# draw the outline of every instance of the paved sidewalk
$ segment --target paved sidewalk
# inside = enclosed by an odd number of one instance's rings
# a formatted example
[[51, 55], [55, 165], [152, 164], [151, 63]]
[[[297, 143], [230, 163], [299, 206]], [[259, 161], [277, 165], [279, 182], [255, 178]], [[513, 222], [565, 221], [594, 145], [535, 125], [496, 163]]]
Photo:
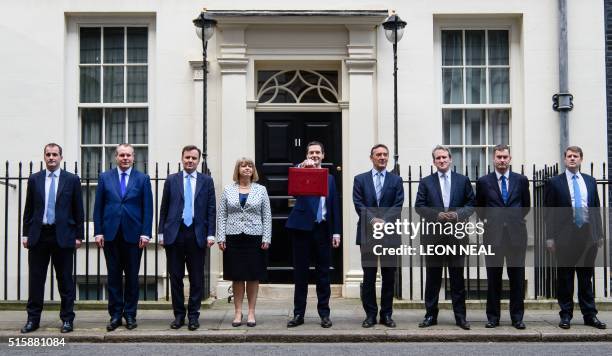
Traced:
[[[10, 337], [64, 337], [66, 342], [163, 342], [167, 343], [204, 342], [269, 342], [274, 343], [303, 342], [486, 342], [531, 341], [535, 342], [600, 341], [612, 341], [612, 329], [599, 330], [583, 325], [578, 307], [571, 329], [563, 330], [557, 327], [558, 317], [554, 302], [539, 302], [540, 308], [527, 310], [524, 320], [527, 326], [527, 330], [516, 330], [510, 325], [508, 313], [504, 311], [500, 327], [493, 329], [485, 329], [486, 315], [480, 304], [468, 305], [468, 318], [473, 330], [465, 331], [454, 325], [454, 319], [450, 310], [440, 310], [438, 325], [422, 330], [417, 325], [422, 319], [424, 313], [423, 309], [402, 309], [399, 301], [393, 315], [398, 327], [393, 329], [380, 325], [367, 330], [361, 327], [364, 314], [359, 300], [353, 299], [334, 298], [331, 302], [331, 317], [333, 328], [321, 329], [316, 311], [316, 300], [309, 298], [305, 324], [296, 328], [288, 329], [286, 323], [292, 313], [292, 303], [288, 300], [259, 300], [257, 308], [257, 326], [251, 329], [245, 325], [235, 328], [231, 326], [233, 315], [233, 304], [228, 304], [226, 300], [218, 300], [202, 310], [200, 320], [201, 328], [193, 332], [184, 327], [179, 330], [171, 330], [168, 325], [173, 318], [171, 310], [161, 308], [140, 310], [137, 317], [139, 327], [129, 332], [123, 326], [112, 332], [107, 332], [105, 326], [108, 321], [106, 310], [78, 310], [75, 322], [75, 331], [65, 335], [59, 333], [60, 323], [57, 310], [44, 311], [40, 329], [25, 336], [19, 332], [26, 319], [25, 310], [0, 310], [0, 342], [6, 343]], [[598, 316], [612, 327], [612, 311], [602, 311]], [[443, 303], [441, 307], [448, 307], [447, 303]], [[502, 308], [507, 309], [507, 303]]]

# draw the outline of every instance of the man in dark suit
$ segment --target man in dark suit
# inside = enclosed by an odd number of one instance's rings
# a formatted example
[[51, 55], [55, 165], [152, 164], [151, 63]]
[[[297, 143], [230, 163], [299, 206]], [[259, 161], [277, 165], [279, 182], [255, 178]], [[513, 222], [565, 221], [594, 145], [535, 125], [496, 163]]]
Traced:
[[[474, 194], [469, 178], [463, 175], [451, 171], [452, 156], [449, 149], [442, 146], [436, 146], [432, 152], [433, 163], [437, 169], [436, 172], [422, 179], [419, 184], [415, 205], [417, 213], [427, 222], [437, 222], [443, 224], [467, 221], [473, 212]], [[451, 297], [456, 324], [464, 330], [469, 330], [470, 326], [466, 319], [466, 308], [465, 303], [466, 295], [464, 279], [464, 256], [458, 255], [427, 255], [425, 259], [426, 265], [426, 274], [425, 297], [426, 315], [418, 327], [428, 327], [437, 324], [438, 308], [438, 302], [444, 264], [448, 267], [450, 279]], [[463, 243], [451, 235], [430, 235], [422, 234], [421, 243], [427, 245], [449, 245]]]
[[178, 329], [184, 325], [186, 313], [184, 302], [184, 288], [183, 281], [186, 265], [189, 275], [188, 328], [193, 331], [199, 328], [199, 314], [203, 292], [204, 263], [206, 248], [214, 244], [215, 226], [215, 196], [213, 179], [196, 171], [200, 161], [201, 153], [200, 149], [195, 146], [189, 145], [182, 148], [182, 157], [183, 171], [178, 173], [169, 175], [164, 185], [159, 217], [158, 240], [165, 248], [170, 276], [172, 299], [175, 320], [169, 325], [173, 329]]
[[596, 180], [592, 177], [579, 171], [583, 158], [583, 152], [581, 148], [576, 146], [570, 146], [565, 150], [564, 159], [566, 170], [559, 175], [553, 177], [547, 182], [545, 192], [545, 217], [548, 249], [556, 255], [557, 263], [557, 296], [560, 309], [560, 320], [559, 327], [563, 329], [569, 329], [573, 315], [574, 275], [578, 281], [578, 300], [585, 324], [600, 329], [605, 329], [606, 325], [597, 318], [597, 311], [594, 299], [592, 279], [594, 278], [594, 263], [598, 248], [603, 244], [603, 234], [599, 199]]
[[507, 268], [507, 272], [510, 283], [510, 301], [509, 305], [512, 324], [516, 329], [526, 329], [523, 321], [524, 305], [525, 256], [527, 245], [527, 231], [525, 217], [529, 211], [530, 203], [529, 183], [527, 177], [513, 172], [509, 170], [511, 161], [510, 148], [506, 145], [498, 145], [493, 148], [493, 158], [495, 171], [478, 179], [476, 186], [476, 200], [477, 212], [481, 220], [485, 222], [485, 232], [483, 238], [483, 244], [490, 245], [494, 255], [485, 256], [487, 271], [487, 321], [485, 328], [494, 328], [499, 325], [503, 267], [505, 258]]
[[23, 229], [22, 244], [28, 251], [29, 276], [28, 280], [29, 296], [27, 306], [28, 320], [20, 332], [28, 333], [38, 329], [42, 311], [47, 270], [50, 258], [55, 269], [59, 292], [61, 298], [60, 317], [63, 322], [61, 333], [73, 332], [75, 291], [72, 275], [74, 250], [80, 247], [83, 236], [83, 225], [84, 215], [81, 186], [79, 177], [61, 169], [62, 149], [58, 144], [50, 143], [44, 147], [44, 157], [46, 169], [31, 175], [28, 180], [27, 191], [23, 221]]
[[[109, 304], [108, 309], [111, 318], [107, 328], [108, 332], [114, 330], [122, 324], [122, 316], [126, 321], [126, 328], [131, 330], [137, 327], [136, 318], [139, 290], [138, 276], [142, 252], [149, 242], [152, 228], [152, 198], [151, 185], [149, 176], [133, 168], [134, 158], [134, 148], [128, 144], [119, 144], [115, 150], [115, 157], [118, 168], [111, 169], [101, 174], [98, 180], [93, 216], [95, 240], [99, 247], [103, 248], [107, 267]], [[122, 285], [122, 277], [125, 273], [125, 285]]]
[[[287, 327], [295, 327], [303, 324], [308, 290], [308, 280], [311, 252], [314, 252], [316, 280], [316, 288], [318, 301], [317, 308], [323, 329], [331, 327], [329, 300], [331, 293], [329, 272], [331, 260], [331, 247], [337, 248], [340, 244], [341, 223], [339, 203], [333, 175], [328, 175], [328, 197], [309, 196], [298, 197], [286, 223], [286, 228], [290, 229], [293, 245], [294, 277], [295, 286], [294, 291], [294, 317], [287, 323]], [[304, 168], [321, 168], [321, 163], [324, 157], [324, 147], [322, 143], [313, 141], [307, 144], [306, 159], [297, 166]]]
[[[369, 245], [366, 240], [370, 234], [372, 225], [378, 223], [393, 222], [401, 216], [401, 210], [404, 200], [404, 191], [401, 177], [386, 171], [389, 154], [388, 147], [380, 143], [372, 147], [370, 156], [373, 166], [371, 170], [355, 176], [353, 186], [353, 202], [359, 218], [356, 237], [358, 245]], [[377, 266], [371, 264], [379, 262], [371, 249], [367, 248], [362, 251], [363, 282], [361, 298], [366, 317], [362, 324], [363, 328], [369, 328], [375, 325], [378, 312], [375, 287], [376, 282]], [[381, 274], [382, 278], [380, 322], [388, 327], [397, 326], [392, 318], [392, 309], [396, 267], [391, 260], [386, 262], [381, 260]], [[393, 239], [397, 236], [388, 236], [387, 239]]]

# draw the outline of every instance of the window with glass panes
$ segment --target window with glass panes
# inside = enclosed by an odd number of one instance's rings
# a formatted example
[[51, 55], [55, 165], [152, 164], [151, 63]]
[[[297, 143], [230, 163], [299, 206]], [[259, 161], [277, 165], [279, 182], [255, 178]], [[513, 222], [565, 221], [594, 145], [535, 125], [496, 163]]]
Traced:
[[442, 114], [443, 144], [450, 148], [454, 165], [459, 172], [464, 173], [467, 167], [470, 178], [475, 178], [486, 173], [493, 147], [498, 144], [510, 144], [510, 119], [511, 109], [510, 86], [510, 58], [509, 31], [501, 29], [446, 29], [441, 31]]
[[92, 27], [88, 26], [79, 28], [79, 114], [81, 129], [81, 156], [82, 170], [85, 175], [89, 166], [91, 177], [95, 177], [99, 166], [103, 170], [115, 165], [114, 150], [117, 144], [130, 142], [135, 148], [135, 168], [144, 172], [148, 156], [148, 27], [112, 26], [102, 26]]

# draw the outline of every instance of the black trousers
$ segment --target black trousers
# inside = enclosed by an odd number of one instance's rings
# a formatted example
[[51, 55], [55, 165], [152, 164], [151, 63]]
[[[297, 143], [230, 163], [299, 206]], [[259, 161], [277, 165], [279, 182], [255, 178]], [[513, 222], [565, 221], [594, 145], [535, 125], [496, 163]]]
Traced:
[[[203, 295], [203, 287], [205, 252], [205, 248], [198, 247], [193, 223], [189, 228], [182, 223], [177, 237], [173, 244], [169, 245], [165, 245], [165, 249], [170, 277], [172, 301], [172, 304], [175, 318], [184, 319], [187, 313], [188, 320], [198, 320], [200, 313], [201, 302]], [[189, 282], [189, 297], [187, 311], [185, 307], [184, 286], [183, 281], [185, 274], [185, 266], [187, 267]]]
[[[378, 308], [376, 298], [376, 292], [375, 288], [377, 271], [377, 267], [362, 267], [364, 275], [361, 293], [362, 305], [367, 317], [375, 319], [378, 312]], [[382, 279], [381, 294], [381, 299], [380, 318], [391, 317], [393, 312], [392, 308], [393, 302], [395, 279], [395, 275], [396, 267], [381, 267], [381, 275]]]
[[485, 260], [487, 267], [487, 297], [486, 312], [488, 321], [495, 322], [499, 322], [501, 311], [500, 303], [502, 291], [502, 279], [504, 260], [506, 263], [506, 268], [510, 285], [510, 291], [509, 310], [512, 323], [523, 320], [524, 310], [524, 303], [525, 257], [526, 247], [522, 246], [511, 246], [508, 232], [505, 228], [501, 246], [492, 247], [492, 251], [496, 254], [493, 256], [486, 256]]
[[[123, 316], [136, 318], [139, 295], [139, 285], [138, 276], [142, 252], [137, 243], [127, 243], [123, 237], [121, 225], [113, 241], [105, 241], [103, 248], [107, 266], [108, 280], [107, 282], [109, 303], [108, 304], [108, 311], [112, 319], [118, 319]], [[125, 275], [125, 280], [122, 284], [123, 275]]]
[[597, 245], [593, 243], [589, 224], [585, 224], [580, 228], [574, 225], [568, 228], [573, 229], [572, 235], [576, 237], [569, 246], [557, 246], [558, 259], [563, 266], [557, 267], [557, 296], [560, 309], [559, 313], [561, 318], [567, 318], [571, 319], [573, 316], [574, 275], [576, 275], [578, 283], [578, 300], [581, 311], [585, 320], [589, 319], [597, 315], [598, 312], [596, 308], [593, 289], [594, 268], [593, 266], [597, 252]]
[[464, 278], [464, 256], [426, 256], [426, 273], [425, 296], [426, 317], [432, 317], [437, 318], [439, 310], [438, 306], [439, 294], [442, 280], [443, 266], [447, 265], [450, 281], [452, 305], [456, 320], [462, 319], [466, 319], [466, 306], [465, 304], [466, 294]]
[[295, 284], [294, 295], [294, 315], [299, 315], [304, 316], [307, 302], [308, 284], [309, 270], [311, 255], [314, 256], [314, 261], [316, 277], [316, 289], [318, 301], [317, 308], [320, 317], [329, 317], [330, 313], [329, 302], [331, 293], [329, 272], [331, 260], [331, 240], [328, 231], [328, 225], [325, 221], [316, 225], [313, 231], [292, 230], [293, 234], [293, 245], [294, 279]]
[[42, 227], [41, 234], [39, 240], [36, 245], [28, 249], [28, 258], [29, 274], [28, 278], [29, 294], [27, 306], [28, 321], [39, 324], [43, 307], [44, 295], [47, 271], [50, 259], [51, 260], [55, 270], [59, 293], [61, 298], [60, 317], [62, 321], [73, 321], [75, 317], [74, 309], [75, 293], [75, 287], [72, 273], [73, 271], [73, 264], [74, 248], [62, 248], [58, 246], [55, 229], [54, 227]]

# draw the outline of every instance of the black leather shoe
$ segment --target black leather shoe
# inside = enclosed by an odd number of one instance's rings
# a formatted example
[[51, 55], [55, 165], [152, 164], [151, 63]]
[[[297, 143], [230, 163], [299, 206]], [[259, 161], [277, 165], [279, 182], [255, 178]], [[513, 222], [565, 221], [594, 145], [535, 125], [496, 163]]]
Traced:
[[456, 321], [456, 325], [460, 327], [461, 329], [466, 330], [470, 330], [471, 328], [470, 324], [466, 321], [466, 319], [461, 318], [457, 320]]
[[135, 329], [138, 326], [135, 318], [133, 317], [126, 317], [126, 328], [129, 330]]
[[394, 328], [396, 327], [396, 323], [394, 321], [391, 317], [392, 316], [386, 316], [382, 317], [382, 315], [379, 322], [384, 325], [390, 328]]
[[295, 315], [291, 320], [287, 322], [287, 327], [292, 328], [292, 327], [296, 327], [300, 325], [304, 324], [304, 320], [303, 316], [299, 315]]
[[526, 327], [525, 323], [521, 320], [519, 321], [513, 322], [513, 324], [512, 324], [515, 328], [519, 330], [523, 330], [527, 328]]
[[570, 329], [570, 319], [568, 318], [561, 318], [560, 322], [559, 322], [558, 326], [563, 329]]
[[31, 321], [27, 321], [25, 325], [21, 328], [20, 332], [23, 333], [28, 333], [36, 330], [39, 328], [39, 324]]
[[255, 327], [256, 325], [256, 321], [247, 321], [246, 325], [248, 326], [246, 327]]
[[584, 323], [585, 325], [594, 327], [598, 329], [606, 329], [606, 324], [600, 321], [597, 317], [593, 316], [585, 320]]
[[62, 327], [60, 331], [62, 333], [68, 333], [73, 331], [74, 329], [73, 322], [69, 321], [64, 321]]
[[185, 322], [183, 318], [175, 318], [170, 324], [170, 328], [173, 329], [180, 329], [183, 325], [184, 327]]
[[326, 328], [330, 328], [332, 325], [332, 323], [329, 317], [325, 316], [327, 317], [321, 317], [321, 324], [320, 322], [321, 327]]
[[429, 327], [435, 325], [437, 325], [437, 319], [432, 316], [428, 316], [430, 317], [425, 317], [422, 322], [417, 325], [421, 328], [424, 328]]
[[188, 328], [190, 331], [194, 331], [198, 329], [200, 326], [198, 319], [190, 319], [188, 324]]
[[485, 323], [485, 328], [494, 328], [498, 326], [499, 326], [499, 321], [487, 321], [486, 325]]
[[372, 317], [366, 317], [366, 318], [362, 323], [362, 327], [365, 328], [369, 328], [373, 327], [376, 323], [376, 319]]
[[108, 323], [106, 327], [107, 331], [112, 331], [116, 329], [118, 327], [122, 325], [122, 320], [119, 318], [115, 318], [117, 319], [111, 319], [109, 323]]
[[238, 327], [242, 325], [242, 321], [243, 315], [241, 312], [241, 316], [240, 321], [232, 321], [231, 326], [234, 327]]

